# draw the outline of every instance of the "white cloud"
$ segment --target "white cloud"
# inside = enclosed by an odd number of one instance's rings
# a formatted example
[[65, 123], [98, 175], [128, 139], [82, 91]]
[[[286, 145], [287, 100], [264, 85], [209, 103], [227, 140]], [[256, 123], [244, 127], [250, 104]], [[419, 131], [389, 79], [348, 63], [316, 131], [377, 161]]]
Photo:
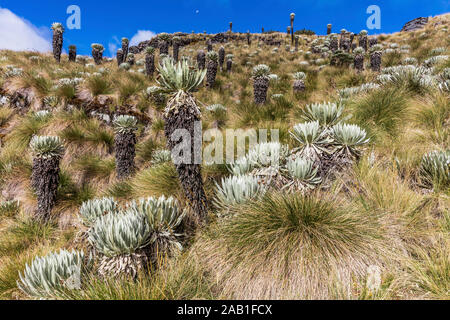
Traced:
[[110, 56], [111, 57], [117, 56], [116, 55], [117, 50], [121, 44], [117, 36], [114, 36], [112, 37], [113, 41], [108, 43], [108, 48]]
[[29, 50], [43, 52], [51, 51], [50, 30], [47, 28], [38, 28], [25, 19], [19, 17], [9, 10], [5, 8], [0, 8], [0, 49], [6, 49], [18, 51]]
[[114, 43], [109, 43], [108, 46], [109, 51], [110, 55], [110, 57], [114, 57], [116, 54], [116, 50], [117, 52], [118, 45]]
[[149, 40], [156, 36], [156, 35], [153, 31], [145, 30], [140, 30], [131, 38], [130, 42], [130, 46], [138, 45], [141, 42]]

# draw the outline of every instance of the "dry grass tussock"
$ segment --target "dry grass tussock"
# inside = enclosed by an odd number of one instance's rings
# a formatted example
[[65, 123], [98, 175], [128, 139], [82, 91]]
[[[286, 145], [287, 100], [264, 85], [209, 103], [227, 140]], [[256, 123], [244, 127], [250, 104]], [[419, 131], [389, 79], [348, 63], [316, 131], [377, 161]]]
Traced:
[[[450, 146], [450, 98], [442, 80], [450, 65], [449, 58], [433, 61], [432, 56], [450, 55], [448, 31], [450, 14], [433, 18], [423, 30], [377, 36], [383, 47], [382, 69], [408, 64], [419, 66], [434, 64], [417, 78], [407, 73], [388, 78], [370, 70], [369, 54], [365, 55], [365, 70], [359, 73], [352, 67], [329, 66], [330, 56], [311, 52], [311, 44], [317, 36], [300, 37], [299, 51], [285, 50], [289, 40], [285, 33], [275, 34], [283, 42], [278, 51], [253, 39], [251, 46], [243, 42], [224, 43], [225, 52], [233, 54], [232, 72], [218, 71], [214, 87], [201, 86], [193, 93], [202, 115], [202, 130], [215, 128], [225, 134], [226, 129], [279, 128], [279, 140], [293, 150], [301, 146], [291, 133], [295, 125], [305, 122], [305, 114], [312, 103], [331, 102], [342, 108], [340, 118], [363, 129], [367, 139], [349, 163], [330, 180], [306, 190], [289, 192], [272, 188], [258, 195], [216, 207], [213, 200], [223, 179], [231, 176], [228, 166], [203, 164], [202, 173], [206, 195], [209, 201], [209, 224], [193, 233], [192, 212], [188, 211], [181, 222], [167, 234], [159, 232], [166, 241], [176, 241], [182, 249], [167, 255], [135, 278], [103, 278], [96, 272], [97, 260], [80, 290], [73, 290], [52, 298], [81, 299], [449, 299], [450, 271], [450, 195], [448, 163], [443, 159]], [[173, 197], [184, 211], [188, 206], [175, 167], [167, 155], [163, 113], [167, 97], [151, 96], [146, 88], [159, 85], [156, 77], [147, 77], [142, 73], [144, 53], [134, 55], [136, 64], [127, 70], [118, 67], [115, 60], [104, 59], [102, 65], [96, 67], [90, 57], [70, 64], [65, 54], [58, 65], [49, 53], [0, 51], [0, 299], [32, 299], [17, 287], [20, 272], [36, 258], [61, 249], [93, 250], [85, 236], [80, 238], [80, 231], [89, 229], [80, 218], [80, 206], [88, 200], [111, 196], [124, 211], [132, 200], [150, 197]], [[64, 143], [64, 152], [60, 160], [59, 184], [51, 221], [44, 225], [31, 219], [37, 204], [37, 196], [30, 183], [33, 157], [30, 142], [35, 135], [58, 136]], [[114, 117], [123, 114], [136, 116], [136, 152], [134, 173], [120, 180], [117, 175]], [[270, 81], [265, 105], [255, 105], [253, 95], [252, 68], [260, 64], [270, 67]], [[206, 49], [204, 40], [180, 48], [179, 56], [195, 62], [198, 49]], [[293, 73], [305, 72], [305, 91], [293, 92]], [[8, 99], [17, 91], [28, 94], [29, 105], [19, 98], [14, 106]], [[156, 49], [155, 62], [157, 66], [161, 59]], [[225, 108], [210, 108], [218, 103]]]

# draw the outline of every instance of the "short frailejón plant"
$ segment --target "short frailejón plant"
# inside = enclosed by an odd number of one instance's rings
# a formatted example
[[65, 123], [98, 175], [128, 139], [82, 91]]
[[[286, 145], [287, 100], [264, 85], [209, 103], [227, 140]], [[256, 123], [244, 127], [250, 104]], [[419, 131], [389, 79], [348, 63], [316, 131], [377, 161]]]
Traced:
[[234, 57], [233, 54], [228, 54], [225, 56], [226, 64], [226, 68], [227, 72], [231, 72], [232, 71], [233, 57]]
[[294, 186], [296, 190], [301, 190], [305, 191], [309, 189], [313, 189], [323, 181], [318, 175], [318, 168], [314, 166], [313, 162], [309, 160], [301, 158], [295, 158], [297, 159], [287, 161], [286, 167], [288, 174], [294, 180], [290, 183], [286, 187]]
[[207, 106], [206, 109], [212, 116], [214, 120], [213, 127], [219, 128], [220, 127], [224, 124], [227, 117], [227, 108], [220, 104], [212, 104], [214, 105]]
[[358, 47], [353, 51], [354, 55], [354, 67], [358, 72], [362, 72], [364, 69], [364, 54], [365, 52], [363, 48], [362, 47]]
[[337, 152], [342, 154], [349, 158], [354, 158], [358, 159], [360, 155], [360, 147], [368, 143], [370, 139], [368, 138], [365, 130], [356, 125], [346, 124], [341, 124], [339, 123], [332, 127], [331, 134], [334, 140], [334, 143], [337, 147]]
[[213, 51], [212, 41], [213, 40], [209, 39], [207, 41], [207, 52]]
[[288, 154], [288, 150], [287, 146], [282, 144], [278, 142], [264, 142], [256, 145], [250, 150], [246, 156], [250, 161], [254, 167], [259, 168], [270, 167], [278, 169]]
[[184, 217], [185, 213], [179, 206], [177, 200], [172, 197], [166, 198], [164, 195], [158, 198], [150, 197], [145, 199], [141, 199], [137, 202], [133, 202], [127, 207], [127, 212], [132, 212], [143, 215], [146, 219], [150, 229], [151, 258], [153, 262], [161, 255], [169, 254], [175, 250], [180, 250], [183, 248], [177, 238], [179, 236], [176, 232], [177, 227], [180, 225]]
[[129, 176], [134, 172], [135, 166], [134, 160], [135, 156], [136, 133], [137, 127], [137, 120], [135, 117], [127, 115], [122, 115], [115, 118], [113, 122], [114, 126], [115, 134], [115, 142], [116, 166], [116, 172], [119, 179], [125, 178]]
[[158, 106], [163, 105], [166, 99], [166, 97], [161, 87], [157, 86], [151, 86], [146, 89], [146, 93], [149, 99], [150, 99]]
[[143, 250], [150, 242], [150, 228], [145, 217], [141, 214], [130, 212], [121, 213], [111, 212], [98, 218], [89, 230], [88, 237], [88, 241], [101, 256], [98, 272], [103, 276], [117, 276], [121, 275], [135, 277], [140, 270], [144, 270], [148, 262], [147, 254]]
[[209, 51], [206, 55], [206, 59], [207, 63], [206, 68], [207, 66], [206, 80], [206, 84], [207, 88], [212, 88], [215, 82], [216, 76], [217, 75], [218, 63], [219, 55], [214, 51]]
[[305, 109], [302, 117], [307, 121], [318, 121], [321, 126], [328, 128], [338, 123], [342, 120], [343, 107], [331, 102], [324, 102], [322, 103], [315, 103], [307, 105]]
[[433, 151], [423, 156], [420, 166], [420, 175], [423, 186], [427, 188], [432, 188], [435, 190], [447, 190], [450, 186], [450, 149], [445, 151]]
[[76, 62], [77, 54], [77, 49], [75, 45], [70, 45], [69, 48], [69, 61], [72, 62]]
[[151, 163], [154, 165], [156, 165], [171, 161], [171, 154], [170, 150], [163, 149], [161, 150], [155, 150], [152, 154], [152, 159]]
[[38, 220], [47, 221], [50, 217], [50, 213], [56, 202], [57, 191], [59, 182], [59, 174], [60, 170], [59, 165], [60, 160], [64, 152], [64, 147], [60, 138], [51, 136], [34, 136], [31, 140], [30, 145], [33, 155], [33, 160], [31, 181], [31, 185], [37, 195], [38, 205], [35, 215]]
[[83, 224], [88, 227], [92, 226], [98, 218], [108, 213], [113, 212], [117, 212], [119, 211], [118, 207], [118, 203], [113, 198], [109, 197], [105, 197], [100, 199], [94, 199], [83, 202], [79, 210], [79, 215]]
[[294, 81], [293, 86], [293, 91], [296, 93], [301, 92], [305, 90], [305, 84], [306, 74], [303, 72], [297, 72], [293, 74]]
[[248, 200], [259, 196], [263, 195], [266, 189], [264, 185], [259, 183], [258, 178], [250, 175], [242, 175], [240, 176], [233, 176], [222, 179], [221, 183], [220, 185], [216, 183], [216, 189], [217, 189], [215, 198], [213, 200], [216, 207], [220, 209], [224, 209], [232, 205], [243, 203]]
[[26, 264], [24, 272], [19, 274], [18, 288], [30, 297], [40, 299], [53, 299], [63, 297], [66, 290], [79, 290], [92, 266], [92, 262], [91, 257], [86, 257], [82, 251], [74, 251], [61, 250], [58, 252], [54, 252], [42, 257], [37, 257], [32, 261], [30, 265]]
[[225, 49], [222, 45], [219, 49], [218, 54], [218, 61], [220, 68], [220, 70], [223, 70], [223, 66], [225, 59]]
[[125, 62], [123, 63], [121, 63], [119, 67], [120, 70], [124, 70], [126, 71], [130, 70], [131, 67], [129, 63]]
[[319, 121], [310, 122], [302, 123], [295, 125], [290, 133], [299, 145], [298, 152], [305, 158], [315, 162], [319, 160], [322, 153], [328, 153], [330, 144], [332, 141], [327, 135], [325, 131], [320, 127]]
[[91, 45], [92, 49], [92, 55], [96, 64], [99, 65], [102, 63], [103, 57], [104, 48], [103, 45], [94, 43], [94, 44]]
[[135, 63], [135, 57], [133, 53], [129, 53], [127, 57], [126, 62], [131, 66], [133, 66]]
[[361, 30], [359, 34], [359, 40], [358, 44], [360, 48], [361, 46], [366, 52], [368, 49], [368, 39], [367, 34], [369, 33], [365, 30]]
[[118, 49], [116, 55], [117, 64], [120, 68], [120, 66], [123, 62], [123, 58], [124, 56], [123, 51], [122, 49]]
[[379, 45], [375, 45], [371, 47], [370, 52], [371, 50], [370, 57], [370, 64], [371, 70], [375, 72], [379, 72], [381, 71], [382, 55], [382, 47]]
[[270, 68], [263, 64], [261, 64], [254, 67], [252, 73], [254, 92], [254, 102], [257, 104], [264, 104], [267, 98], [267, 94], [270, 78], [269, 80]]

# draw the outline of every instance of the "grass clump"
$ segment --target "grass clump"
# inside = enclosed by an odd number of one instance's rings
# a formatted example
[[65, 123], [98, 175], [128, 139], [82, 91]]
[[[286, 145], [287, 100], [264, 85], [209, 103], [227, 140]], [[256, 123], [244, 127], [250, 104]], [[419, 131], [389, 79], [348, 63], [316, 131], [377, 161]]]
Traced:
[[328, 201], [322, 198], [306, 197], [299, 194], [284, 195], [279, 193], [270, 193], [259, 200], [251, 200], [243, 204], [229, 208], [235, 217], [222, 223], [215, 225], [204, 235], [205, 240], [196, 244], [201, 260], [216, 277], [222, 286], [224, 295], [239, 299], [266, 298], [278, 297], [283, 299], [296, 298], [329, 298], [327, 285], [334, 276], [339, 278], [346, 287], [350, 286], [352, 277], [364, 277], [370, 264], [378, 264], [391, 247], [383, 241], [378, 218], [375, 214], [366, 214], [352, 208]]

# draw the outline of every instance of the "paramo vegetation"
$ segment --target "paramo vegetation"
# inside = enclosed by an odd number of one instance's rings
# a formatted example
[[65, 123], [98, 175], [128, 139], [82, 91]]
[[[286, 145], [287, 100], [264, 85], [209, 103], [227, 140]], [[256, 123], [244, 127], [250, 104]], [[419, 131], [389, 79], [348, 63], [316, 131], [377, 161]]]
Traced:
[[[450, 15], [434, 16], [422, 30], [368, 36], [366, 31], [333, 33], [332, 25], [324, 26], [326, 37], [293, 30], [294, 13], [288, 33], [237, 34], [230, 30], [222, 35], [162, 33], [143, 47], [131, 47], [125, 37], [115, 58], [105, 58], [103, 44], [92, 44], [92, 57], [77, 55], [76, 46], [71, 43], [68, 55], [63, 54], [64, 28], [60, 23], [53, 24], [53, 54], [0, 51], [0, 299], [450, 299], [450, 36]], [[202, 121], [202, 129], [279, 129], [279, 141], [264, 141], [246, 149], [245, 155], [228, 164], [174, 163], [170, 155], [177, 142], [169, 139], [178, 128], [193, 133], [196, 121]]]

